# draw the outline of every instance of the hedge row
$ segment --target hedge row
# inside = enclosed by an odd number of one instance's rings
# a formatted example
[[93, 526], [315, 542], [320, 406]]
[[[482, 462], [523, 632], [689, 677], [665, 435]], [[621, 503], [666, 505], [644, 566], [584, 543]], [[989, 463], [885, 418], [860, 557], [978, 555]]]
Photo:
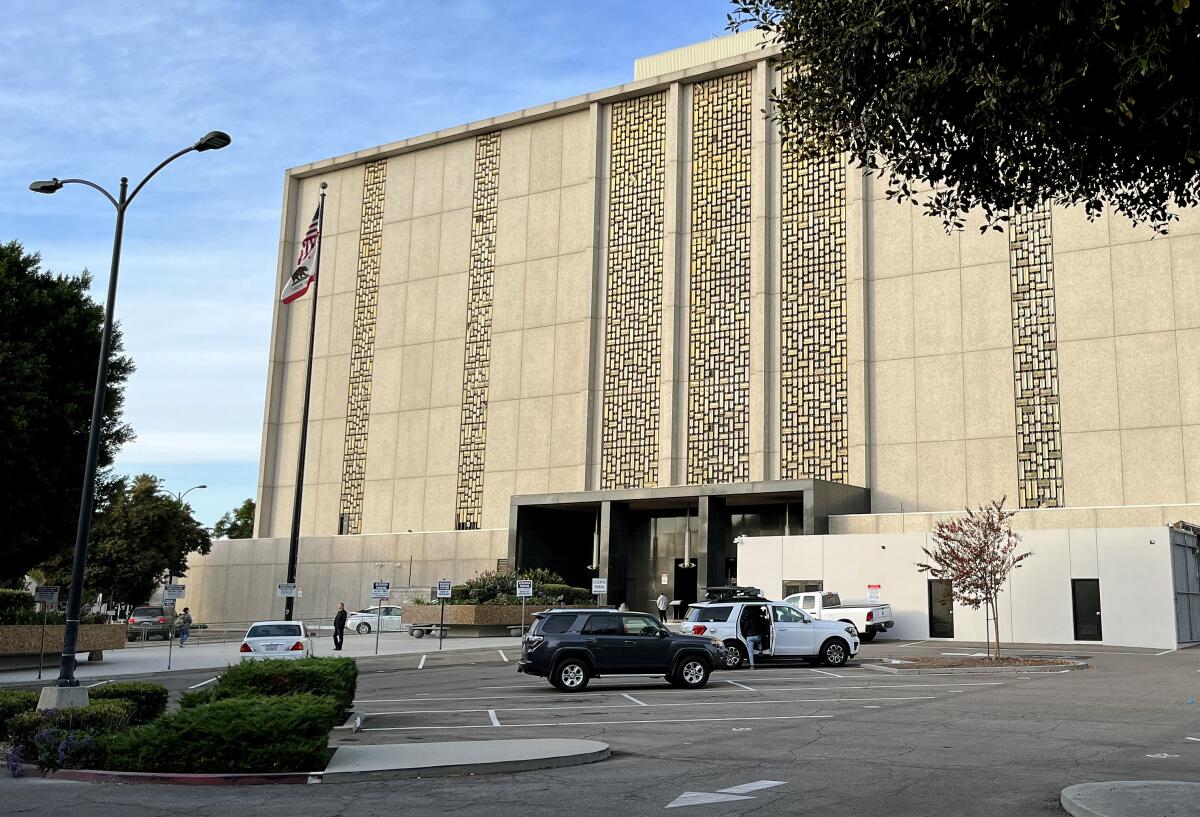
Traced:
[[235, 697], [258, 696], [281, 696], [297, 694], [307, 694], [330, 697], [338, 703], [338, 715], [343, 715], [351, 709], [357, 684], [358, 668], [352, 658], [309, 658], [289, 661], [252, 661], [229, 667], [206, 693], [184, 696], [180, 706], [187, 708]]
[[132, 725], [146, 724], [161, 716], [166, 710], [168, 699], [168, 692], [166, 688], [158, 684], [139, 682], [123, 682], [103, 685], [89, 689], [89, 698], [94, 701], [103, 700], [118, 700], [130, 702], [134, 707], [131, 718]]
[[1, 689], [0, 694], [0, 740], [7, 741], [8, 737], [8, 723], [10, 719], [19, 714], [35, 710], [39, 697], [38, 693], [26, 690], [8, 689]]

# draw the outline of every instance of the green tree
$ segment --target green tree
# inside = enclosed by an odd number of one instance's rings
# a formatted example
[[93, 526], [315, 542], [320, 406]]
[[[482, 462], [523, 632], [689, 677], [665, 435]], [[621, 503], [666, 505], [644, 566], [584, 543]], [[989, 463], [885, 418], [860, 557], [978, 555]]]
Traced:
[[858, 164], [888, 176], [889, 195], [914, 201], [910, 180], [927, 180], [936, 190], [920, 198], [928, 214], [942, 219], [948, 228], [962, 226], [967, 212], [979, 206], [991, 226], [999, 229], [1008, 212], [1049, 200], [1062, 205], [1082, 205], [1093, 218], [1107, 203], [1126, 216], [1165, 232], [1171, 204], [1182, 208], [1200, 202], [1200, 83], [1200, 24], [1189, 0], [1046, 0], [1033, 4], [998, 0], [733, 0], [730, 28], [756, 27], [781, 48], [779, 63], [786, 78], [773, 103], [782, 134], [802, 155], [816, 157], [845, 152]]
[[[84, 589], [85, 598], [92, 599], [102, 592], [106, 600], [118, 603], [137, 604], [147, 601], [156, 588], [170, 576], [180, 577], [186, 575], [188, 555], [210, 553], [211, 542], [208, 532], [194, 517], [190, 506], [161, 491], [161, 481], [156, 477], [144, 473], [132, 479], [121, 477], [102, 481], [97, 490], [97, 512], [92, 530]], [[71, 554], [67, 552], [46, 568], [58, 584], [69, 585]]]
[[253, 528], [255, 513], [255, 503], [252, 498], [248, 498], [239, 506], [221, 517], [213, 527], [212, 535], [214, 539], [247, 539], [253, 537]]
[[[35, 565], [72, 550], [80, 500], [104, 309], [89, 297], [90, 275], [64, 276], [41, 270], [40, 255], [25, 252], [20, 243], [0, 244], [0, 471], [5, 477], [0, 499], [0, 585], [17, 583]], [[125, 383], [135, 367], [122, 353], [121, 334], [114, 329], [104, 424], [99, 460], [101, 468], [109, 465], [118, 449], [133, 437], [131, 428], [121, 421]]]

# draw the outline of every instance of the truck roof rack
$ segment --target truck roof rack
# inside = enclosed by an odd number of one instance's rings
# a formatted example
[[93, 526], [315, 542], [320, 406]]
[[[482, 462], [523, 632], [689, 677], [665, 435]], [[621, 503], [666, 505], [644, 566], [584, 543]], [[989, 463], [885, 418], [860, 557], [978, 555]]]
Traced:
[[725, 586], [721, 587], [705, 587], [707, 601], [767, 601], [759, 588], [747, 586]]

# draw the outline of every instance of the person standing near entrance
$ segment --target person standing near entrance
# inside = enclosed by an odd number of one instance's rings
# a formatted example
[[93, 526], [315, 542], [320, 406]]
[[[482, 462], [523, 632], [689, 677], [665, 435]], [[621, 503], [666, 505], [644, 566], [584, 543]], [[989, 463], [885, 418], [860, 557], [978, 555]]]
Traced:
[[665, 592], [660, 594], [656, 601], [656, 605], [660, 616], [660, 620], [663, 624], [667, 624], [667, 610], [669, 606], [669, 599]]
[[344, 607], [344, 603], [338, 603], [338, 609], [334, 618], [333, 629], [334, 651], [341, 651], [343, 646], [344, 632], [347, 620], [347, 612]]

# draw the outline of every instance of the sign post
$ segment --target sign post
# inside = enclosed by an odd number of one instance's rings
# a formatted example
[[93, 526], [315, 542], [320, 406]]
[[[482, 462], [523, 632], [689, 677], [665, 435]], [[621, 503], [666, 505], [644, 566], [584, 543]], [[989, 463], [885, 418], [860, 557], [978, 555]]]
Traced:
[[592, 595], [597, 596], [597, 604], [600, 605], [599, 597], [607, 594], [607, 578], [594, 578], [591, 580], [592, 586]]
[[442, 641], [444, 634], [444, 615], [445, 599], [451, 598], [451, 580], [439, 580], [437, 587], [437, 597], [440, 602], [439, 642], [439, 652], [442, 648]]
[[375, 581], [372, 587], [371, 598], [377, 601], [377, 620], [375, 646], [375, 654], [378, 655], [379, 651], [379, 646], [380, 632], [382, 628], [382, 602], [390, 598], [390, 583], [385, 581]]
[[41, 643], [39, 653], [38, 681], [42, 679], [44, 654], [45, 634], [47, 624], [48, 612], [50, 605], [57, 605], [59, 596], [59, 586], [37, 586], [35, 590], [35, 600], [43, 605], [43, 621], [41, 631]]
[[526, 598], [532, 597], [533, 593], [533, 584], [532, 580], [517, 579], [516, 584], [516, 595], [520, 599], [521, 607], [521, 628], [522, 638], [525, 634], [526, 623], [525, 608]]

